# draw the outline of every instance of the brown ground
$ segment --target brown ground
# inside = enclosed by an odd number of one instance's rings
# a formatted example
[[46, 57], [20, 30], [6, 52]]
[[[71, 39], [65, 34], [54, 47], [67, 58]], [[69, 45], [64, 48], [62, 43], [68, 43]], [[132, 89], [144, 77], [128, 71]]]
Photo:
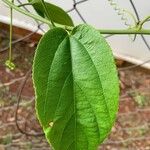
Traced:
[[[121, 89], [120, 104], [118, 117], [115, 125], [113, 128], [108, 140], [107, 139], [101, 147], [102, 150], [150, 150], [150, 71], [138, 67], [138, 68], [122, 71], [120, 71]], [[13, 71], [11, 71], [4, 66], [4, 63], [7, 58], [7, 51], [0, 54], [0, 150], [31, 150], [48, 150], [49, 148], [48, 144], [43, 136], [28, 136], [20, 133], [17, 128], [15, 122], [15, 114], [17, 98], [17, 93], [20, 84], [24, 78], [25, 73], [28, 71], [31, 66], [35, 47], [35, 43], [32, 43], [28, 41], [23, 41], [25, 42], [20, 42], [14, 45], [14, 61], [16, 65], [16, 69]], [[35, 115], [34, 106], [34, 94], [33, 90], [31, 76], [27, 81], [27, 82], [22, 93], [22, 97], [20, 107], [18, 110], [18, 121], [21, 128], [25, 131], [29, 133], [37, 132], [41, 132], [41, 129]], [[8, 44], [7, 33], [3, 32], [5, 33], [0, 33], [1, 43], [0, 48], [4, 47]], [[124, 63], [122, 67], [128, 66], [130, 64]]]

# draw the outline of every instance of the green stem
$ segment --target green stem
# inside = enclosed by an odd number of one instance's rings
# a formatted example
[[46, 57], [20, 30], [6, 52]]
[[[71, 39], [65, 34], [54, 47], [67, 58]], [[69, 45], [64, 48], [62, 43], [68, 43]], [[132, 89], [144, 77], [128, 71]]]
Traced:
[[[5, 63], [5, 64], [9, 69], [13, 70], [15, 67], [15, 65], [12, 61], [12, 36], [13, 24], [12, 26], [13, 18], [13, 9], [14, 8], [10, 7], [10, 29], [9, 34], [10, 32], [9, 37], [9, 50], [8, 59]], [[11, 0], [12, 3], [14, 3], [14, 0]]]
[[47, 18], [51, 21], [52, 26], [55, 27], [55, 25], [52, 19], [51, 14], [50, 14], [44, 1], [45, 0], [40, 0], [42, 5], [43, 5], [44, 10]]
[[[131, 29], [117, 30], [101, 29], [97, 30], [100, 31], [101, 34], [145, 34], [150, 35], [150, 30], [144, 29], [140, 29], [140, 30], [137, 28], [129, 28]], [[49, 25], [52, 25], [50, 21], [46, 19], [36, 15], [30, 13], [18, 7], [12, 3], [8, 0], [1, 0], [4, 2], [8, 5], [17, 11], [30, 17], [34, 19], [42, 22]], [[55, 23], [56, 26], [59, 27], [63, 28], [70, 31], [74, 28], [71, 26], [66, 26], [59, 24]], [[147, 17], [146, 20], [149, 20], [150, 17]]]
[[136, 28], [128, 28], [130, 29], [119, 30], [115, 30], [101, 29], [103, 30], [99, 29], [98, 32], [99, 30], [101, 34], [141, 34], [150, 35], [150, 30], [144, 29], [139, 30]]
[[18, 5], [18, 7], [20, 7], [32, 5], [32, 3], [26, 3]]
[[[13, 18], [13, 10], [11, 6], [10, 8], [10, 22], [9, 31], [10, 29], [9, 34], [9, 60], [11, 63], [12, 59], [12, 28], [13, 24], [12, 26]], [[14, 1], [15, 0], [12, 0], [12, 4]]]
[[51, 22], [48, 20], [37, 15], [35, 15], [24, 10], [15, 5], [8, 0], [1, 0], [4, 2], [10, 7], [21, 13], [30, 17], [34, 19], [49, 25], [51, 25]]

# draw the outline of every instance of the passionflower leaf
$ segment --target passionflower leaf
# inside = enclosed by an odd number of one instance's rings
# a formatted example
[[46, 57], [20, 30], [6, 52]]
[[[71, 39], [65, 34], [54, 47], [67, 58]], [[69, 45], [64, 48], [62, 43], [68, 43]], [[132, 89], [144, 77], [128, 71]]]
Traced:
[[118, 100], [119, 90], [117, 73], [111, 49], [104, 38], [97, 30], [90, 26], [83, 24], [85, 25], [80, 25], [74, 28], [73, 31], [69, 34], [64, 30], [60, 28], [55, 28], [47, 32], [40, 41], [38, 47], [37, 47], [33, 65], [33, 79], [36, 97], [36, 107], [37, 115], [48, 141], [54, 150], [96, 150], [99, 144], [103, 142], [110, 132], [115, 120], [118, 107]]
[[[45, 2], [45, 4], [47, 8], [48, 13], [51, 15], [51, 20], [55, 22], [56, 23], [58, 23], [64, 25], [73, 26], [73, 22], [70, 16], [61, 8], [51, 3]], [[40, 16], [44, 18], [46, 17], [44, 8], [43, 7], [40, 0], [28, 0], [32, 5], [35, 10]]]

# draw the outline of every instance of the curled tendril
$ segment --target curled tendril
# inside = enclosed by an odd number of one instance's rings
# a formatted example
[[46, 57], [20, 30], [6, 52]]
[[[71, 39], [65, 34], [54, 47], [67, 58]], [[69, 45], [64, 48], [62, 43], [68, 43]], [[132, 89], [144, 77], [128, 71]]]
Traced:
[[[137, 22], [138, 22], [134, 15], [129, 11], [124, 9], [120, 8], [116, 2], [113, 1], [115, 0], [108, 0], [110, 4], [117, 13], [120, 17], [121, 15], [121, 20], [125, 22], [123, 23], [130, 29], [136, 27], [134, 28], [138, 28], [138, 26]], [[134, 24], [133, 26], [131, 23], [129, 23], [127, 16], [127, 15], [133, 20]], [[136, 37], [136, 33], [133, 38], [130, 34], [129, 37], [132, 41], [135, 41]]]
[[136, 19], [132, 13], [124, 9], [120, 8], [116, 2], [113, 1], [115, 0], [108, 0], [108, 1], [113, 8], [117, 13], [120, 17], [121, 15], [121, 20], [125, 22], [123, 23], [130, 28], [134, 27], [133, 26], [133, 25], [129, 23], [128, 18], [125, 16], [127, 15], [131, 17], [135, 24], [136, 26], [136, 21], [137, 23]]

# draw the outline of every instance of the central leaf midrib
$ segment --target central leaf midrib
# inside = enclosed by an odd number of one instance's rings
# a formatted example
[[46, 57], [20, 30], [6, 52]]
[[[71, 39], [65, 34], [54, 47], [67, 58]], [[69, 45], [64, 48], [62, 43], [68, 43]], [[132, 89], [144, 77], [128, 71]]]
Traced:
[[[76, 126], [77, 120], [76, 115], [77, 117], [76, 112], [76, 107], [75, 103], [76, 105], [75, 97], [74, 95], [74, 105], [75, 119], [75, 141], [77, 141], [77, 139], [76, 132], [77, 134], [76, 130]], [[90, 108], [91, 108], [96, 120], [97, 120], [97, 116], [95, 115], [94, 110], [91, 105], [89, 101], [87, 99], [86, 97], [86, 99], [88, 102], [90, 106]], [[75, 90], [74, 86], [75, 88], [74, 84], [77, 84], [75, 80], [73, 78], [73, 89], [74, 87], [73, 91], [75, 91], [72, 93], [76, 93]], [[89, 141], [87, 137], [87, 136], [86, 132], [85, 134], [87, 141], [87, 142], [89, 146]], [[100, 137], [100, 133], [98, 125], [97, 124], [98, 132], [98, 133]], [[72, 51], [70, 47], [71, 59], [73, 56], [72, 55]], [[77, 142], [75, 142], [75, 150], [77, 150], [77, 145], [76, 147]], [[85, 95], [82, 89], [79, 87], [84, 95], [85, 97]], [[77, 39], [72, 36], [72, 38], [73, 38], [79, 42], [81, 44]], [[73, 68], [72, 71], [73, 76], [74, 78]], [[73, 64], [72, 59], [71, 60], [71, 64]], [[90, 58], [89, 54], [88, 55]], [[89, 147], [88, 145], [87, 147]]]
[[74, 81], [74, 76], [72, 64], [73, 64], [72, 59], [72, 53], [71, 48], [70, 44], [71, 46], [70, 40], [70, 36], [69, 38], [69, 46], [71, 58], [71, 69], [72, 73], [73, 85], [73, 97], [74, 103], [73, 101], [74, 105], [74, 109], [75, 119], [75, 124], [74, 135], [75, 141], [74, 139], [75, 143], [75, 150], [77, 150], [77, 141], [76, 132], [77, 134], [76, 129], [77, 131], [76, 127], [77, 129], [77, 125], [76, 121], [77, 123], [76, 112], [76, 107], [75, 103], [76, 105], [75, 100], [75, 96], [74, 92], [75, 94]]

